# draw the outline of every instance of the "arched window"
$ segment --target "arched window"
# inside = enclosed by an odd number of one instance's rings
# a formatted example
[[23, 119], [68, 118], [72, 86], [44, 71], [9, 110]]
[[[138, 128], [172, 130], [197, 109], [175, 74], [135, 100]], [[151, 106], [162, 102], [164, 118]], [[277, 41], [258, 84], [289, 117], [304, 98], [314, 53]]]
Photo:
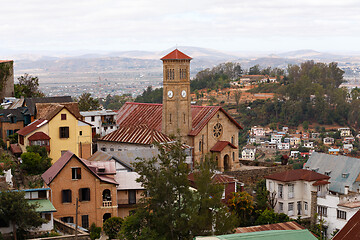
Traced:
[[231, 143], [234, 144], [234, 136], [232, 136], [231, 139]]
[[199, 151], [202, 151], [202, 143], [200, 139], [199, 144]]
[[102, 194], [103, 197], [103, 201], [111, 201], [111, 191], [109, 189], [105, 189]]
[[232, 153], [233, 157], [233, 161], [235, 161], [235, 152]]

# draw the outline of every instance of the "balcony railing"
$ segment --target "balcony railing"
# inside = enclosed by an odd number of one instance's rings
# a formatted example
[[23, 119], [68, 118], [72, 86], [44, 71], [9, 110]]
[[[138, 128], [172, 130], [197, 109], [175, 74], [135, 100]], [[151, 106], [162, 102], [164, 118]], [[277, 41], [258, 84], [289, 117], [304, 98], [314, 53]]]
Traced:
[[112, 207], [112, 201], [103, 201], [103, 207]]

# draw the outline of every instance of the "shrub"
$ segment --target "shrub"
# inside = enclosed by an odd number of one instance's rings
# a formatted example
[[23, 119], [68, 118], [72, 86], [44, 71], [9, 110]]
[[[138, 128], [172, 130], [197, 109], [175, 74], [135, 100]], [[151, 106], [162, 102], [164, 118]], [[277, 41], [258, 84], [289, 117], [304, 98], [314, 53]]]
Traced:
[[90, 236], [91, 240], [94, 240], [100, 238], [101, 228], [102, 227], [96, 227], [95, 223], [92, 223], [90, 227]]
[[103, 225], [103, 229], [107, 236], [111, 239], [116, 238], [116, 237], [120, 231], [122, 223], [123, 223], [123, 219], [119, 217], [111, 217], [105, 221]]

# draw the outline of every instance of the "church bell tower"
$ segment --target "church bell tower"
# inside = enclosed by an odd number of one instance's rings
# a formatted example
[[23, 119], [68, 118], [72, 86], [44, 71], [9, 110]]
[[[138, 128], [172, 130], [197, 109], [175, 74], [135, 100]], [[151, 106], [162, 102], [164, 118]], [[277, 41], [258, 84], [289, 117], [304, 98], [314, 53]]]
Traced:
[[183, 143], [188, 141], [188, 134], [191, 130], [192, 124], [190, 91], [190, 62], [192, 58], [176, 49], [160, 59], [163, 61], [163, 96], [162, 119], [162, 132], [168, 135], [173, 135], [178, 136], [179, 132]]

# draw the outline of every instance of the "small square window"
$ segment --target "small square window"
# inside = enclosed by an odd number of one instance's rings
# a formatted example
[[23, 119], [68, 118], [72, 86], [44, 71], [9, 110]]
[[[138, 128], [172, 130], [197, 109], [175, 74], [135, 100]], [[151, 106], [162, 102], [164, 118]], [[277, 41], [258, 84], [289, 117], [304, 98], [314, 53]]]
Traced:
[[70, 189], [66, 189], [68, 190], [62, 190], [62, 203], [71, 203], [72, 201], [72, 193]]
[[79, 201], [90, 201], [90, 189], [88, 188], [80, 188], [79, 191]]
[[66, 114], [61, 114], [61, 120], [66, 120], [66, 116], [67, 118]]
[[69, 138], [69, 127], [61, 127], [60, 126], [59, 131], [60, 138]]
[[82, 131], [81, 132], [80, 130], [79, 135], [82, 136]]
[[72, 179], [75, 180], [81, 179], [81, 168], [72, 168]]
[[94, 122], [95, 120], [95, 116], [91, 116], [91, 122]]
[[114, 151], [114, 148], [110, 148], [110, 151]]

